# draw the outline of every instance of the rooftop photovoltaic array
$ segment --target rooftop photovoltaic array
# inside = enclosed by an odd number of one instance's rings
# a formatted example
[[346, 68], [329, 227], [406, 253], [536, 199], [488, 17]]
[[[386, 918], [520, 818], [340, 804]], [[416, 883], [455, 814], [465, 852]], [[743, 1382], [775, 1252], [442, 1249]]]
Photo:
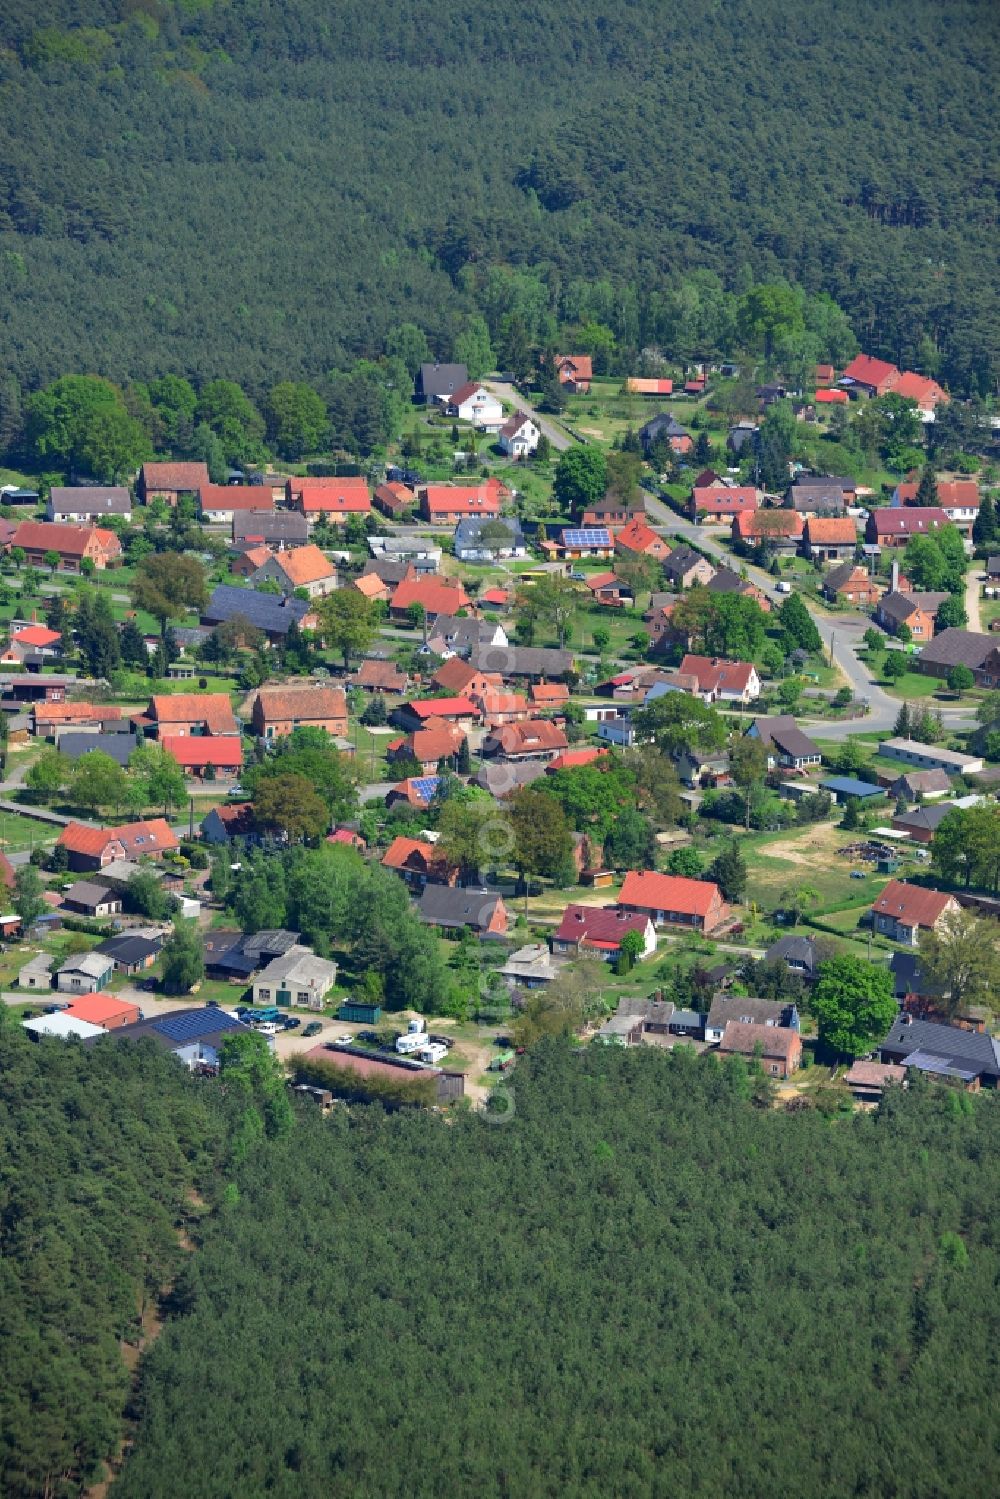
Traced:
[[567, 530], [563, 531], [563, 541], [565, 545], [576, 546], [602, 546], [606, 547], [610, 545], [610, 532], [605, 528], [587, 528], [585, 529]]
[[221, 1009], [200, 1008], [195, 1010], [169, 1015], [155, 1022], [155, 1028], [174, 1042], [182, 1042], [196, 1039], [200, 1036], [226, 1030], [243, 1028], [242, 1022]]

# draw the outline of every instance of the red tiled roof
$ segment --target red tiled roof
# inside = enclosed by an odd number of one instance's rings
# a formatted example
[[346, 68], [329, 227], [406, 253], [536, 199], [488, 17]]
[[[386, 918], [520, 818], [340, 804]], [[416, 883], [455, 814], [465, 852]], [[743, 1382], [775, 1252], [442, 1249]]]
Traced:
[[366, 480], [362, 477], [317, 477], [303, 478], [293, 477], [288, 480], [288, 490], [293, 501], [300, 504], [305, 513], [345, 514], [350, 513], [367, 514], [371, 508], [371, 499]]
[[712, 882], [648, 871], [642, 872], [630, 871], [626, 876], [618, 899], [623, 906], [634, 906], [650, 911], [662, 911], [707, 917], [714, 903], [721, 900], [720, 888]]
[[204, 462], [148, 462], [143, 465], [141, 470], [144, 487], [153, 490], [175, 490], [193, 493], [209, 484], [210, 478], [207, 466]]
[[283, 720], [315, 721], [321, 719], [345, 719], [347, 714], [346, 696], [342, 688], [328, 686], [304, 686], [300, 687], [260, 688], [255, 701], [259, 705], [265, 722]]
[[476, 706], [466, 698], [453, 696], [414, 701], [407, 704], [407, 708], [423, 721], [433, 717], [447, 718], [452, 717], [476, 717]]
[[498, 728], [493, 735], [505, 754], [532, 753], [549, 750], [561, 751], [568, 747], [568, 741], [564, 731], [555, 724], [545, 719], [534, 719]]
[[851, 380], [857, 383], [885, 389], [893, 388], [900, 375], [897, 367], [892, 364], [864, 354], [858, 354], [844, 370], [842, 378]]
[[635, 517], [616, 533], [615, 539], [617, 544], [629, 550], [644, 553], [652, 546], [659, 542], [669, 551], [669, 547], [646, 522]]
[[930, 533], [942, 526], [949, 525], [949, 518], [943, 509], [935, 507], [911, 508], [877, 509], [871, 512], [871, 518], [877, 536], [907, 536]]
[[392, 787], [389, 794], [395, 794], [404, 798], [410, 805], [421, 808], [427, 807], [433, 798], [433, 791], [428, 795], [427, 780], [426, 776], [406, 778]]
[[847, 404], [849, 400], [847, 393], [842, 390], [830, 389], [820, 389], [815, 392], [814, 399], [817, 404]]
[[911, 371], [904, 371], [893, 386], [893, 392], [903, 398], [914, 400], [920, 408], [933, 407], [941, 401], [948, 402], [950, 398], [940, 385], [934, 380]]
[[754, 668], [752, 663], [736, 662], [715, 658], [685, 655], [678, 669], [680, 673], [689, 675], [697, 680], [701, 692], [717, 691], [745, 692], [749, 686]]
[[110, 842], [121, 842], [128, 856], [137, 857], [144, 853], [176, 850], [179, 846], [178, 840], [164, 818], [156, 818], [108, 828], [92, 828], [73, 821], [66, 825], [56, 842], [71, 852], [95, 857], [101, 855]]
[[375, 498], [380, 500], [392, 509], [402, 508], [415, 502], [416, 497], [413, 491], [403, 484], [395, 480], [381, 483], [375, 490]]
[[93, 704], [83, 701], [73, 702], [38, 702], [32, 705], [36, 725], [86, 721], [90, 719], [97, 721], [119, 721], [122, 717], [122, 709], [116, 705]]
[[856, 544], [858, 539], [856, 526], [852, 517], [837, 517], [823, 518], [817, 517], [806, 520], [805, 533], [808, 541], [831, 544]]
[[274, 502], [271, 488], [267, 486], [231, 486], [216, 484], [207, 484], [200, 487], [198, 493], [198, 502], [200, 511], [265, 512], [274, 510]]
[[121, 554], [121, 545], [115, 533], [103, 528], [42, 521], [26, 521], [18, 525], [11, 539], [11, 545], [33, 552], [53, 550], [62, 556], [83, 557], [88, 546], [96, 539], [102, 549], [113, 555]]
[[673, 391], [673, 380], [635, 377], [630, 377], [626, 382], [628, 391], [635, 394], [652, 395], [670, 395]]
[[[478, 676], [485, 675], [456, 655], [441, 664], [435, 671], [431, 680], [435, 686], [454, 694], [463, 694], [469, 683]], [[499, 683], [503, 680], [497, 676], [496, 681]]]
[[435, 873], [446, 878], [454, 867], [435, 845], [424, 840], [398, 836], [392, 842], [380, 861], [384, 867], [398, 871], [403, 870], [424, 873]]
[[248, 801], [221, 805], [215, 809], [217, 816], [222, 822], [224, 826], [235, 825], [252, 822], [252, 803]]
[[325, 842], [345, 845], [363, 849], [367, 847], [365, 839], [356, 831], [346, 827], [339, 827], [326, 836]]
[[109, 1023], [130, 1023], [139, 1019], [140, 1012], [139, 1007], [111, 994], [100, 992], [79, 996], [63, 1013], [75, 1019], [86, 1021], [92, 1024], [107, 1027]]
[[593, 377], [592, 356], [586, 355], [557, 355], [555, 361], [556, 368], [560, 374], [560, 378], [591, 381]]
[[182, 735], [161, 737], [160, 741], [165, 751], [171, 754], [183, 769], [202, 769], [208, 765], [225, 770], [238, 768], [243, 764], [242, 742], [239, 734], [202, 736]]
[[62, 639], [61, 633], [40, 625], [32, 625], [24, 628], [12, 635], [12, 641], [26, 646], [42, 648], [53, 645]]
[[462, 730], [457, 726], [439, 719], [430, 721], [424, 728], [389, 744], [386, 749], [397, 750], [406, 747], [422, 765], [449, 758], [457, 752], [465, 736]]
[[453, 586], [442, 580], [428, 579], [404, 580], [397, 585], [391, 599], [391, 609], [404, 610], [415, 604], [421, 605], [429, 616], [456, 614], [460, 609], [469, 607], [470, 601], [461, 583], [457, 583]]
[[692, 498], [696, 510], [703, 509], [712, 513], [736, 515], [756, 510], [759, 503], [759, 494], [754, 486], [735, 487], [737, 486], [711, 485], [704, 488], [697, 488], [692, 491]]
[[510, 592], [498, 587], [493, 587], [484, 591], [480, 596], [479, 603], [486, 605], [494, 605], [498, 607], [504, 607], [510, 602]]
[[649, 919], [646, 915], [625, 912], [615, 905], [596, 907], [572, 903], [565, 908], [560, 925], [554, 934], [554, 941], [579, 943], [615, 950], [627, 932], [634, 931], [644, 936]]
[[736, 515], [733, 521], [733, 534], [736, 539], [751, 540], [770, 537], [799, 538], [803, 535], [804, 520], [799, 513], [789, 510], [769, 510], [763, 511], [745, 511]]
[[607, 749], [593, 747], [574, 750], [568, 750], [556, 756], [545, 768], [545, 774], [586, 766], [601, 758], [606, 757], [608, 753]]
[[[981, 501], [978, 483], [974, 480], [945, 481], [937, 480], [936, 490], [940, 508], [979, 508]], [[898, 484], [896, 492], [902, 505], [911, 505], [916, 498], [919, 487], [917, 481]]]
[[569, 687], [562, 683], [533, 683], [529, 689], [532, 702], [537, 706], [560, 706], [569, 701], [570, 695]]
[[760, 1046], [765, 1057], [779, 1057], [788, 1062], [801, 1048], [801, 1037], [795, 1029], [783, 1026], [772, 1026], [736, 1021], [727, 1021], [720, 1047], [722, 1051], [752, 1056]]
[[364, 660], [357, 672], [357, 684], [368, 689], [403, 690], [407, 681], [407, 677], [394, 662], [371, 660]]
[[236, 734], [238, 729], [228, 695], [223, 693], [185, 693], [154, 695], [151, 699], [149, 715], [161, 728], [178, 723], [203, 723], [212, 734]]
[[481, 381], [472, 380], [455, 390], [449, 398], [449, 406], [459, 406], [472, 397], [480, 390], [487, 390]]
[[318, 546], [311, 544], [285, 550], [275, 554], [275, 563], [295, 587], [303, 586], [329, 578], [336, 574], [336, 567], [324, 554]]
[[506, 487], [494, 477], [474, 486], [441, 484], [428, 484], [424, 490], [426, 508], [432, 516], [436, 513], [469, 515], [498, 513], [502, 499], [508, 494]]
[[873, 904], [873, 913], [894, 918], [906, 926], [931, 928], [944, 912], [954, 897], [936, 890], [908, 884], [904, 881], [893, 880], [885, 888]]

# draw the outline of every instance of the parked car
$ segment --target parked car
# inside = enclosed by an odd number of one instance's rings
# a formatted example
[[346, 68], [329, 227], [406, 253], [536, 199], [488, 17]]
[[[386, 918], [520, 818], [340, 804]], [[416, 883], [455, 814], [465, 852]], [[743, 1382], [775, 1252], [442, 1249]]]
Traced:
[[300, 1018], [295, 1016], [290, 1016], [284, 1018], [284, 1029], [289, 1030], [297, 1029], [301, 1024]]
[[304, 1029], [302, 1033], [304, 1037], [311, 1037], [320, 1034], [323, 1028], [322, 1023], [314, 1021], [309, 1023]]

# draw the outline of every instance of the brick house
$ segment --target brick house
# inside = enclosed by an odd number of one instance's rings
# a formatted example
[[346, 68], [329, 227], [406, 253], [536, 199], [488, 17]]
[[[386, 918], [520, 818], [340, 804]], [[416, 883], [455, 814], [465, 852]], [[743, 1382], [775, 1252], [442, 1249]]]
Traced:
[[324, 596], [337, 588], [338, 579], [337, 568], [316, 545], [308, 544], [271, 554], [250, 577], [252, 586], [257, 587], [263, 582], [275, 582], [286, 596], [302, 588], [310, 599]]
[[110, 828], [93, 828], [74, 822], [68, 823], [56, 841], [56, 846], [66, 848], [69, 858], [69, 868], [75, 872], [98, 870], [119, 859], [138, 860], [142, 858], [160, 859], [166, 853], [179, 849], [179, 841], [164, 818], [156, 818]]
[[832, 602], [840, 601], [859, 606], [871, 606], [877, 603], [885, 589], [885, 585], [871, 576], [864, 567], [858, 567], [850, 560], [832, 569], [823, 577], [822, 592]]
[[432, 775], [440, 762], [450, 760], [457, 755], [466, 736], [463, 730], [440, 719], [431, 719], [423, 728], [389, 742], [386, 747], [386, 758], [390, 762], [412, 758], [417, 761], [425, 775]]
[[665, 540], [661, 537], [642, 519], [635, 517], [614, 534], [615, 550], [630, 555], [638, 555], [652, 558], [658, 561], [663, 561], [670, 555], [671, 549]]
[[871, 396], [881, 396], [895, 389], [901, 377], [901, 373], [895, 365], [865, 354], [858, 354], [846, 367], [841, 378], [843, 382]]
[[762, 1070], [768, 1075], [780, 1078], [787, 1078], [801, 1065], [802, 1041], [799, 1032], [788, 1028], [728, 1021], [719, 1049], [722, 1053], [740, 1055], [749, 1059], [758, 1058]]
[[751, 510], [735, 515], [732, 524], [732, 540], [751, 546], [766, 545], [778, 552], [787, 553], [795, 552], [800, 545], [804, 534], [804, 518], [797, 510]]
[[371, 512], [372, 503], [366, 480], [362, 477], [297, 477], [286, 480], [286, 501], [289, 506], [299, 511], [311, 526], [322, 518], [332, 524], [344, 524], [350, 515], [368, 516]]
[[416, 502], [416, 494], [403, 483], [396, 481], [387, 481], [376, 487], [373, 500], [374, 507], [390, 519], [398, 519], [410, 513]]
[[[977, 480], [946, 481], [938, 480], [936, 486], [938, 506], [964, 535], [969, 535], [978, 516], [981, 500]], [[919, 483], [914, 480], [900, 483], [893, 492], [890, 504], [894, 508], [915, 506]]]
[[883, 595], [876, 605], [875, 619], [887, 632], [896, 634], [903, 625], [908, 626], [913, 641], [919, 643], [929, 642], [935, 634], [935, 618], [937, 610], [950, 595], [946, 592], [905, 592], [894, 590]]
[[429, 484], [420, 489], [420, 512], [423, 519], [433, 524], [452, 525], [469, 516], [499, 517], [502, 502], [510, 496], [506, 486], [494, 477], [475, 485]]
[[427, 884], [417, 903], [417, 915], [427, 924], [450, 931], [473, 930], [481, 937], [502, 938], [508, 930], [509, 918], [502, 896], [498, 893], [484, 889], [454, 888], [445, 885]]
[[381, 860], [382, 866], [398, 874], [411, 889], [420, 890], [429, 883], [453, 886], [457, 884], [459, 873], [459, 865], [452, 864], [435, 845], [422, 839], [399, 836], [392, 841]]
[[713, 882], [657, 873], [630, 871], [626, 876], [619, 898], [619, 905], [628, 912], [648, 915], [656, 925], [674, 925], [692, 928], [707, 934], [717, 928], [729, 916], [729, 909], [717, 885]]
[[146, 462], [141, 468], [137, 488], [145, 505], [159, 498], [173, 508], [182, 494], [194, 496], [202, 489], [209, 486], [211, 481], [207, 465], [203, 462]]
[[593, 376], [592, 357], [585, 355], [555, 355], [554, 364], [560, 383], [568, 392], [584, 394], [590, 391]]
[[434, 621], [439, 615], [452, 616], [471, 606], [471, 602], [462, 585], [457, 579], [453, 582], [440, 578], [421, 578], [410, 581], [404, 580], [398, 584], [392, 595], [389, 608], [391, 619], [407, 620], [409, 609], [416, 604], [422, 608], [428, 621]]
[[187, 775], [203, 778], [210, 767], [213, 771], [231, 779], [239, 772], [243, 763], [243, 749], [240, 735], [223, 736], [199, 735], [161, 736], [160, 742], [167, 753], [171, 754]]
[[810, 517], [805, 521], [803, 548], [805, 555], [814, 559], [837, 562], [853, 558], [858, 545], [858, 536], [853, 517]]
[[618, 905], [599, 907], [571, 903], [565, 909], [558, 929], [551, 936], [552, 955], [574, 956], [587, 952], [610, 962], [620, 954], [622, 938], [629, 932], [636, 932], [643, 940], [643, 958], [651, 955], [656, 949], [655, 927], [647, 914], [628, 912]]
[[156, 737], [192, 735], [235, 735], [239, 732], [228, 694], [223, 693], [156, 694], [151, 698], [144, 717], [154, 730]]
[[504, 725], [490, 732], [482, 742], [482, 756], [507, 760], [548, 759], [568, 748], [568, 740], [564, 731], [553, 722], [543, 719], [532, 719], [527, 721]]
[[694, 520], [709, 523], [719, 523], [732, 520], [736, 515], [755, 512], [759, 505], [759, 493], [753, 485], [741, 487], [715, 484], [693, 489], [687, 508], [689, 516]]
[[274, 504], [271, 489], [260, 486], [206, 484], [200, 488], [197, 495], [199, 512], [202, 521], [207, 524], [232, 525], [236, 515], [263, 512], [273, 512]]
[[348, 719], [345, 692], [339, 687], [312, 685], [309, 686], [259, 689], [254, 699], [251, 715], [252, 730], [261, 739], [273, 739], [289, 734], [297, 727], [315, 727], [323, 729], [334, 738], [346, 738], [348, 731]]
[[103, 570], [120, 562], [122, 557], [121, 544], [116, 534], [106, 528], [49, 522], [27, 521], [18, 525], [11, 538], [10, 549], [20, 548], [24, 551], [26, 563], [32, 567], [47, 568], [46, 555], [51, 552], [58, 555], [58, 571], [80, 573], [84, 559], [92, 562], [96, 570]]
[[944, 510], [939, 507], [878, 509], [870, 513], [866, 526], [866, 539], [868, 543], [890, 548], [904, 546], [913, 536], [930, 535], [950, 522]]
[[663, 567], [664, 579], [674, 588], [685, 589], [700, 585], [708, 585], [717, 570], [709, 560], [692, 549], [681, 545], [674, 550], [664, 562]]

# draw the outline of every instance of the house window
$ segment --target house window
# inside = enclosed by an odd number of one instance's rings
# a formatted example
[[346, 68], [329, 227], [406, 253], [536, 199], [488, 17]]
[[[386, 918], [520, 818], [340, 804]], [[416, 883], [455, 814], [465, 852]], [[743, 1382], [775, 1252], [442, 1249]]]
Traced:
[[304, 1004], [308, 1003], [309, 997], [308, 991], [297, 991], [296, 998], [296, 1002], [300, 1004]]
[[263, 1000], [270, 1000], [271, 997], [269, 988], [258, 988], [258, 997]]
[[774, 1076], [779, 1074], [779, 1065], [776, 1063], [771, 1063], [771, 1072]]

